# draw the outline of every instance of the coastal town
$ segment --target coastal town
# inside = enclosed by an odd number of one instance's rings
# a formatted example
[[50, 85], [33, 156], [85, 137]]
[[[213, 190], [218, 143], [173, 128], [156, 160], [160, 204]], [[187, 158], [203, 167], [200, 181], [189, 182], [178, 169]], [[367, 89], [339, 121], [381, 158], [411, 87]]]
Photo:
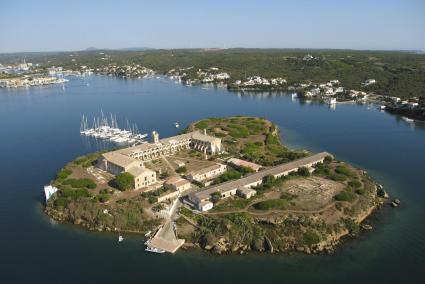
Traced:
[[[84, 76], [96, 74], [127, 79], [159, 78], [163, 76], [186, 86], [203, 85], [207, 87], [213, 86], [226, 88], [230, 91], [241, 93], [276, 92], [288, 93], [304, 102], [318, 101], [316, 102], [327, 104], [333, 108], [338, 104], [354, 103], [359, 104], [374, 104], [377, 109], [399, 116], [408, 122], [425, 121], [425, 99], [421, 96], [411, 96], [407, 98], [386, 94], [378, 91], [382, 86], [380, 81], [372, 77], [365, 77], [355, 83], [358, 88], [347, 88], [343, 81], [338, 78], [324, 81], [316, 80], [296, 80], [281, 76], [267, 76], [260, 74], [265, 72], [236, 74], [227, 68], [214, 66], [198, 68], [194, 66], [176, 67], [166, 70], [159, 70], [154, 67], [145, 65], [141, 62], [123, 63], [114, 62], [112, 55], [105, 52], [99, 52], [95, 55], [100, 62], [95, 64], [85, 63], [80, 65], [78, 56], [70, 53], [71, 66], [64, 67], [47, 63], [27, 63], [24, 59], [17, 63], [5, 65], [0, 65], [0, 87], [11, 88], [59, 84], [64, 85], [68, 80], [65, 76]], [[297, 66], [313, 68], [327, 63], [326, 57], [308, 54], [284, 57], [286, 64], [292, 64]]]
[[26, 63], [24, 59], [23, 62], [16, 64], [4, 66], [0, 63], [0, 75], [4, 74], [0, 78], [0, 88], [14, 88], [34, 86], [38, 86], [56, 84], [62, 84], [69, 81], [62, 77], [49, 76], [42, 72], [38, 64], [33, 65], [31, 62]]
[[[66, 76], [84, 76], [95, 74], [132, 79], [139, 79], [165, 76], [170, 79], [185, 86], [204, 85], [208, 87], [213, 86], [226, 88], [230, 91], [242, 93], [273, 92], [281, 92], [290, 94], [301, 101], [308, 102], [315, 101], [329, 105], [333, 108], [338, 104], [354, 103], [359, 104], [374, 104], [377, 109], [400, 116], [408, 122], [421, 121], [425, 120], [425, 99], [420, 96], [414, 96], [407, 98], [387, 95], [376, 91], [376, 87], [382, 82], [374, 78], [365, 77], [363, 81], [358, 81], [356, 89], [345, 87], [343, 82], [337, 78], [326, 81], [309, 80], [297, 81], [283, 77], [267, 77], [259, 74], [247, 76], [235, 75], [225, 69], [215, 66], [198, 68], [194, 66], [182, 67], [175, 67], [166, 71], [157, 70], [139, 63], [120, 64], [112, 61], [112, 56], [104, 52], [98, 52], [100, 63], [92, 66], [88, 63], [78, 64], [77, 56], [71, 56], [72, 67], [68, 68], [48, 64], [28, 63], [24, 60], [20, 63], [5, 65], [0, 65], [0, 87], [11, 88], [48, 85], [55, 84], [63, 84], [67, 82]], [[298, 57], [288, 57], [284, 59], [291, 64], [310, 66], [319, 66], [326, 62], [326, 58], [309, 54]]]
[[[119, 236], [122, 242], [122, 231], [145, 233], [147, 251], [156, 253], [175, 252], [180, 248], [199, 247], [219, 253], [231, 251], [246, 252], [250, 250], [266, 251], [281, 251], [296, 250], [308, 252], [331, 251], [342, 236], [349, 234], [356, 235], [364, 220], [383, 203], [386, 193], [362, 171], [335, 160], [331, 153], [323, 152], [315, 154], [291, 151], [282, 146], [276, 126], [267, 120], [251, 117], [233, 117], [202, 120], [191, 124], [185, 132], [176, 136], [161, 138], [158, 132], [152, 131], [150, 142], [81, 157], [65, 166], [52, 183], [45, 187], [46, 203], [46, 213], [54, 219], [84, 226], [92, 230], [121, 232]], [[211, 228], [203, 222], [221, 222], [230, 218], [237, 218], [253, 223], [255, 228], [263, 233], [249, 239], [236, 241], [225, 234], [210, 232]], [[265, 228], [262, 224], [295, 217], [290, 212], [299, 212], [300, 216], [308, 216], [318, 210], [324, 213], [323, 217], [307, 225], [306, 220], [297, 222], [299, 227], [281, 240], [296, 238], [284, 246], [271, 240], [271, 236], [281, 229], [277, 222], [275, 229]], [[314, 225], [322, 222], [334, 233], [330, 234]], [[93, 200], [89, 208], [84, 205], [89, 200]]]

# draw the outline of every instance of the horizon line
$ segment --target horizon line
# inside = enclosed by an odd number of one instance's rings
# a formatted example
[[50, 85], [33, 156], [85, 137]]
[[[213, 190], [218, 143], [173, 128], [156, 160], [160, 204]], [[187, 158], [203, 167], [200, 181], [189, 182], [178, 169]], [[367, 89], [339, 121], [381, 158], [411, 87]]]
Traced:
[[83, 52], [110, 51], [114, 51], [131, 52], [141, 51], [170, 50], [201, 50], [205, 49], [218, 50], [246, 49], [261, 50], [325, 50], [358, 51], [363, 51], [400, 52], [425, 52], [425, 48], [417, 48], [395, 49], [388, 49], [358, 48], [342, 48], [322, 47], [318, 48], [308, 47], [183, 47], [167, 48], [145, 47], [134, 47], [112, 48], [100, 48], [90, 47], [85, 49], [65, 50], [55, 50], [45, 51], [41, 50], [31, 51], [8, 51], [0, 52], [0, 55], [12, 54], [27, 53], [60, 53]]

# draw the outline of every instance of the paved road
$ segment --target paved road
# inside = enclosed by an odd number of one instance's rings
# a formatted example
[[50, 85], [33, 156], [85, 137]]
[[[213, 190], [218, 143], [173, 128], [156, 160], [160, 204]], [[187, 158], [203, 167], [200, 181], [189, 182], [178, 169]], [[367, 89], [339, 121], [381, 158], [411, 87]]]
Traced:
[[177, 200], [175, 201], [170, 209], [170, 211], [165, 223], [158, 233], [157, 236], [171, 242], [177, 241], [173, 226], [174, 220], [176, 217], [177, 208], [181, 205], [179, 199], [175, 199]]

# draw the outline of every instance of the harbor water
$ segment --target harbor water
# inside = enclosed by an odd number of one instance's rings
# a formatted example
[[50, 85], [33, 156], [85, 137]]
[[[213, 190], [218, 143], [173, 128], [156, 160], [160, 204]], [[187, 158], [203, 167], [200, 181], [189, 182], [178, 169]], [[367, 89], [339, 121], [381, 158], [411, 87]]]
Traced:
[[[201, 86], [187, 87], [165, 78], [130, 80], [99, 76], [72, 77], [64, 87], [60, 85], [19, 89], [0, 89], [0, 229], [0, 283], [135, 283], [179, 283], [183, 282], [222, 283], [359, 283], [418, 283], [423, 281], [425, 265], [425, 228], [423, 219], [425, 215], [425, 125], [410, 123], [372, 107], [353, 104], [339, 105], [334, 109], [322, 104], [302, 103], [288, 95], [273, 93], [241, 94], [229, 92], [225, 89]], [[42, 211], [42, 189], [63, 165], [77, 156], [116, 145], [79, 134], [82, 115], [96, 115], [101, 111], [114, 114], [120, 119], [135, 122], [142, 134], [157, 130], [162, 138], [176, 134], [192, 121], [203, 118], [242, 115], [260, 116], [272, 120], [280, 127], [283, 142], [290, 147], [307, 149], [313, 151], [328, 151], [338, 158], [363, 168], [385, 188], [390, 195], [401, 199], [401, 206], [396, 209], [386, 207], [372, 217], [373, 230], [364, 232], [356, 240], [348, 240], [332, 255], [276, 254], [258, 254], [218, 256], [198, 251], [180, 251], [173, 255], [157, 255], [144, 252], [142, 236], [124, 235], [125, 241], [118, 243], [116, 234], [89, 232], [69, 224], [58, 224], [50, 220]], [[177, 120], [181, 128], [174, 127]]]

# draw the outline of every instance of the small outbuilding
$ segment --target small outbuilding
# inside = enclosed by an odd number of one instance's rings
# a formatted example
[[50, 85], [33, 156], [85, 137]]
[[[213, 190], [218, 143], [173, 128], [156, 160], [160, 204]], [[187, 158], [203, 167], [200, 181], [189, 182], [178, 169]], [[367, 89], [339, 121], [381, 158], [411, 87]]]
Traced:
[[208, 211], [209, 210], [213, 208], [213, 203], [210, 201], [203, 201], [198, 204], [198, 210], [202, 212]]
[[241, 197], [246, 199], [250, 199], [252, 197], [256, 195], [257, 191], [251, 188], [243, 187], [237, 190], [237, 194]]
[[165, 183], [166, 186], [170, 186], [171, 187], [175, 190], [181, 192], [185, 191], [191, 188], [191, 184], [188, 180], [178, 177], [170, 177]]
[[239, 167], [243, 167], [248, 168], [255, 172], [258, 172], [261, 168], [262, 166], [248, 161], [236, 158], [232, 158], [227, 161], [227, 162], [234, 165]]

